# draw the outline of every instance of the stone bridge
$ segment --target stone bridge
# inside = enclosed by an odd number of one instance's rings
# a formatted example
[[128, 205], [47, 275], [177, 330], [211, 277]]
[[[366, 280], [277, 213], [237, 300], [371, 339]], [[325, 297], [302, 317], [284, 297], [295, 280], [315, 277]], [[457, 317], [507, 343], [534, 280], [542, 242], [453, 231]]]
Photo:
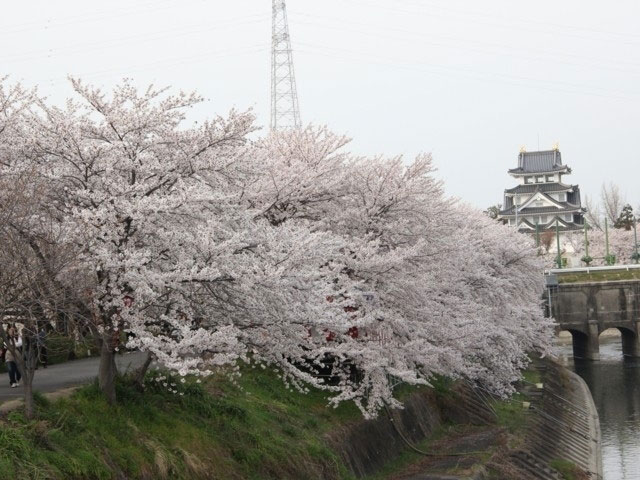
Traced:
[[557, 331], [568, 330], [572, 335], [574, 356], [582, 359], [599, 360], [599, 334], [610, 328], [616, 328], [621, 332], [623, 355], [640, 358], [640, 280], [625, 280], [613, 281], [562, 283], [547, 289], [547, 303], [551, 295], [551, 313], [559, 325]]

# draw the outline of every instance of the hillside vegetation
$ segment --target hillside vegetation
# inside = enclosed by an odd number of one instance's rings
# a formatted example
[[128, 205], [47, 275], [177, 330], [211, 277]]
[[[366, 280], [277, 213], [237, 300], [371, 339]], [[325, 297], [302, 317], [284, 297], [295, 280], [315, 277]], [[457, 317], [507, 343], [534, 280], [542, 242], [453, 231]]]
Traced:
[[144, 394], [125, 379], [120, 379], [117, 386], [119, 400], [117, 406], [109, 406], [96, 385], [83, 387], [68, 398], [50, 402], [38, 395], [36, 420], [28, 421], [16, 410], [0, 421], [0, 479], [157, 478], [279, 479], [284, 478], [351, 478], [336, 455], [327, 445], [324, 434], [344, 423], [361, 417], [354, 405], [343, 405], [336, 409], [328, 408], [325, 395], [317, 390], [305, 395], [288, 390], [274, 372], [250, 370], [237, 379], [236, 385], [226, 377], [212, 378], [201, 384], [190, 382], [185, 384], [157, 372], [148, 378]]

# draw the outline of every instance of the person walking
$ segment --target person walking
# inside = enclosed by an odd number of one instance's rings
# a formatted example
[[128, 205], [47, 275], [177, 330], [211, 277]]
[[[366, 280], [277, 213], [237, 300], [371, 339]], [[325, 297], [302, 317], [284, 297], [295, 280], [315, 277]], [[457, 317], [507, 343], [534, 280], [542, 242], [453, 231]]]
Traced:
[[[8, 329], [8, 341], [11, 345], [7, 345], [6, 358], [5, 356], [9, 376], [10, 386], [12, 388], [18, 387], [22, 376], [18, 367], [15, 356], [20, 354], [20, 349], [22, 346], [22, 339], [18, 334], [14, 325]], [[14, 347], [12, 352], [11, 346]]]

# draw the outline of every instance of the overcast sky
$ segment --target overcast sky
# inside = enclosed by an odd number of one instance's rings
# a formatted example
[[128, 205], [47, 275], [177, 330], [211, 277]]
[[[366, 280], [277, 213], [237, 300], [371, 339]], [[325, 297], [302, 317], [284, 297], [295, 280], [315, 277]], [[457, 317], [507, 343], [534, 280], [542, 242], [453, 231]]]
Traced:
[[[401, 153], [410, 157], [422, 151], [432, 152], [447, 192], [481, 208], [502, 201], [502, 190], [515, 184], [505, 172], [516, 165], [518, 151], [523, 144], [528, 150], [549, 149], [558, 141], [565, 162], [574, 169], [569, 181], [580, 184], [584, 193], [596, 195], [603, 181], [617, 183], [636, 209], [640, 203], [640, 192], [636, 186], [640, 177], [640, 29], [640, 1], [620, 0], [606, 3], [593, 0], [538, 0], [532, 3], [509, 0], [287, 0], [302, 121], [329, 125], [333, 130], [353, 137], [352, 150], [360, 154]], [[0, 20], [0, 73], [35, 86], [53, 101], [60, 102], [71, 93], [66, 78], [69, 73], [106, 88], [126, 76], [141, 84], [151, 83], [198, 91], [208, 99], [195, 115], [204, 116], [224, 113], [231, 108], [253, 108], [261, 125], [269, 126], [271, 3], [267, 0], [154, 0], [98, 2], [94, 0], [25, 0], [4, 3]]]

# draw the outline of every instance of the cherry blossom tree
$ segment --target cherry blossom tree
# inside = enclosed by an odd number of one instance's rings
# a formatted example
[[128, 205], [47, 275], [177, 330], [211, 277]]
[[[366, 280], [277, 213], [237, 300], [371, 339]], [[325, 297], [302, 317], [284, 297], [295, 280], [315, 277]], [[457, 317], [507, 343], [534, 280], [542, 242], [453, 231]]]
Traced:
[[[24, 128], [25, 115], [35, 99], [34, 92], [25, 90], [18, 84], [9, 87], [5, 81], [0, 80], [0, 246], [0, 346], [5, 345], [12, 355], [21, 374], [25, 400], [25, 414], [30, 418], [33, 414], [33, 401], [32, 388], [37, 358], [37, 333], [47, 322], [64, 320], [67, 303], [66, 291], [51, 281], [51, 272], [64, 272], [71, 257], [60, 241], [58, 224], [42, 214], [42, 203], [48, 187], [35, 179], [33, 170], [18, 171], [14, 169], [25, 143]], [[20, 334], [22, 346], [18, 347], [13, 339], [8, 337], [8, 326], [16, 323], [19, 327], [13, 330], [15, 334]]]
[[[320, 323], [335, 323], [335, 312], [347, 316], [340, 304], [325, 301], [335, 289], [324, 279], [333, 267], [329, 253], [344, 251], [344, 240], [327, 232], [314, 232], [303, 224], [276, 228], [242, 200], [245, 186], [255, 178], [255, 166], [248, 155], [246, 135], [254, 129], [252, 114], [232, 112], [227, 119], [219, 118], [196, 127], [182, 127], [185, 111], [200, 99], [190, 94], [173, 95], [151, 88], [140, 94], [128, 81], [109, 95], [74, 80], [72, 84], [81, 101], [70, 101], [64, 110], [40, 101], [28, 120], [28, 145], [14, 170], [36, 169], [39, 180], [49, 186], [44, 212], [59, 221], [65, 242], [77, 246], [77, 268], [71, 274], [54, 276], [58, 282], [68, 285], [82, 279], [82, 290], [78, 296], [88, 331], [97, 337], [101, 350], [99, 383], [110, 402], [115, 401], [115, 353], [125, 332], [129, 338], [128, 345], [151, 353], [162, 364], [181, 373], [206, 374], [212, 366], [233, 365], [241, 358], [278, 363], [284, 370], [309, 359], [309, 317]], [[296, 369], [290, 380], [315, 381], [307, 369]]]
[[[232, 325], [215, 331], [195, 327], [197, 321], [190, 297], [200, 282], [225, 284], [232, 278], [233, 266], [226, 257], [247, 247], [247, 234], [235, 230], [225, 216], [216, 216], [216, 209], [224, 210], [228, 192], [215, 183], [221, 169], [234, 162], [234, 154], [251, 128], [251, 115], [232, 113], [229, 119], [219, 119], [196, 128], [180, 130], [179, 125], [184, 118], [184, 111], [200, 99], [192, 94], [165, 95], [166, 91], [150, 88], [140, 95], [128, 81], [117, 88], [111, 97], [74, 79], [72, 83], [81, 102], [69, 101], [65, 109], [50, 106], [41, 101], [29, 120], [31, 144], [25, 153], [24, 168], [36, 167], [41, 179], [51, 187], [47, 213], [60, 221], [68, 235], [67, 242], [78, 246], [82, 278], [88, 278], [83, 298], [91, 330], [97, 335], [101, 348], [99, 384], [111, 402], [115, 400], [115, 354], [124, 328], [135, 340], [134, 345], [160, 356], [167, 367], [174, 367], [184, 350], [196, 342], [210, 352], [208, 363], [223, 363], [236, 359], [241, 350], [234, 338]], [[186, 371], [191, 364], [183, 359], [180, 366]], [[231, 214], [231, 221], [242, 222]]]
[[531, 245], [505, 227], [492, 222], [479, 212], [444, 197], [441, 184], [433, 179], [430, 156], [421, 156], [407, 166], [401, 158], [355, 158], [341, 151], [347, 140], [322, 129], [309, 128], [301, 132], [285, 132], [270, 137], [258, 145], [258, 158], [266, 173], [247, 200], [276, 226], [312, 221], [312, 228], [337, 234], [349, 241], [348, 256], [339, 260], [344, 263], [341, 271], [364, 292], [370, 292], [375, 304], [370, 304], [360, 295], [342, 290], [338, 295], [351, 315], [346, 323], [332, 331], [326, 350], [342, 363], [354, 364], [364, 377], [344, 387], [334, 400], [355, 399], [368, 415], [383, 403], [394, 404], [389, 381], [391, 375], [413, 384], [427, 381], [435, 374], [465, 377], [479, 382], [499, 393], [508, 394], [529, 350], [546, 351], [552, 323], [543, 318], [540, 306], [541, 279], [530, 274], [543, 268]]
[[[25, 413], [28, 418], [33, 417], [33, 382], [39, 358], [39, 334], [52, 324], [65, 325], [73, 311], [73, 303], [67, 296], [69, 292], [50, 273], [56, 271], [56, 277], [64, 274], [74, 264], [74, 257], [61, 240], [59, 225], [39, 215], [41, 193], [31, 179], [3, 178], [0, 182], [0, 209], [3, 219], [0, 223], [0, 243], [2, 247], [0, 254], [0, 341], [12, 354], [22, 378], [25, 403]], [[19, 334], [21, 341], [20, 349], [8, 335], [9, 325], [15, 325], [14, 333]]]
[[[553, 324], [542, 316], [540, 301], [542, 265], [531, 242], [473, 209], [444, 195], [442, 184], [434, 179], [431, 156], [422, 154], [408, 164], [400, 157], [360, 158], [346, 151], [348, 139], [321, 128], [275, 133], [252, 143], [246, 138], [254, 130], [252, 114], [234, 112], [199, 125], [185, 125], [186, 111], [201, 99], [196, 95], [151, 88], [140, 92], [127, 80], [109, 94], [72, 79], [77, 98], [59, 109], [41, 100], [29, 112], [9, 169], [14, 175], [26, 174], [44, 188], [44, 201], [38, 202], [38, 214], [55, 226], [56, 242], [75, 253], [66, 268], [44, 270], [50, 282], [69, 298], [79, 327], [96, 337], [101, 349], [99, 383], [109, 401], [115, 401], [115, 353], [126, 333], [129, 347], [140, 349], [180, 374], [206, 374], [221, 365], [232, 370], [242, 361], [277, 367], [286, 382], [303, 391], [310, 385], [332, 392], [331, 403], [354, 400], [366, 416], [372, 416], [384, 405], [398, 406], [391, 387], [396, 380], [427, 384], [436, 374], [469, 379], [506, 396], [532, 350], [545, 353]], [[37, 231], [35, 222], [24, 231]]]
[[[634, 257], [635, 251], [633, 230], [628, 231], [623, 229], [617, 229], [611, 228], [608, 230], [609, 244], [609, 254], [616, 256], [616, 264], [630, 264], [635, 262]], [[588, 229], [589, 255], [594, 259], [591, 266], [606, 265], [605, 257], [607, 253], [606, 242], [606, 235], [605, 231], [594, 229]], [[575, 232], [572, 236], [572, 244], [576, 252], [581, 254], [585, 251], [584, 244], [584, 233]]]

